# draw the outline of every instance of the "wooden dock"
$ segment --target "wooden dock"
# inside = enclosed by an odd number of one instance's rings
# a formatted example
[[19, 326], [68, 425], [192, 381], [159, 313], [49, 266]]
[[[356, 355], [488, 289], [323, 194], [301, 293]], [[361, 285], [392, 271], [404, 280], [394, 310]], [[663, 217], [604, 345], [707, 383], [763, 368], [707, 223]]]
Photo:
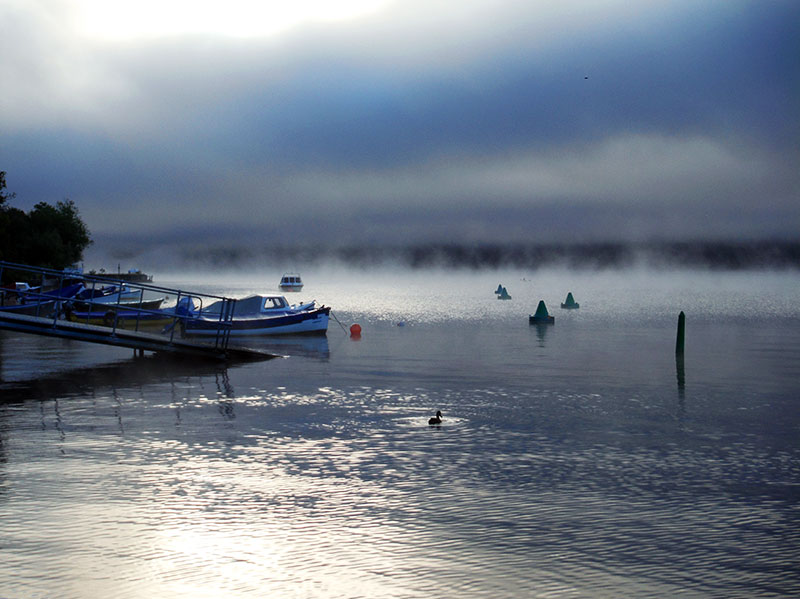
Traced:
[[[33, 315], [16, 313], [12, 310], [0, 310], [0, 329], [128, 348], [141, 355], [146, 351], [225, 361], [247, 361], [271, 359], [280, 356], [260, 350], [229, 346], [230, 326], [236, 299], [157, 286], [148, 283], [79, 274], [0, 261], [0, 281], [41, 281], [41, 287], [34, 291], [28, 287], [21, 289], [8, 285], [0, 289], [0, 293], [27, 300], [32, 306], [50, 306], [56, 308], [52, 315]], [[221, 302], [220, 329], [214, 339], [209, 341], [188, 340], [182, 337], [176, 318], [168, 332], [163, 334], [124, 329], [118, 323], [117, 318], [111, 318], [107, 326], [72, 321], [58, 316], [73, 300], [47, 292], [45, 284], [49, 280], [52, 289], [62, 289], [66, 280], [81, 279], [86, 289], [92, 292], [89, 297], [95, 297], [95, 292], [112, 283], [120, 292], [124, 287], [138, 295], [138, 304], [121, 304], [122, 293], [117, 293], [116, 303], [97, 303], [92, 299], [79, 300], [90, 304], [89, 311], [98, 308], [113, 315], [120, 309], [138, 314], [136, 318], [163, 313], [145, 309], [146, 295], [162, 298], [174, 295], [177, 307], [183, 297], [191, 302], [208, 303]]]
[[0, 311], [0, 329], [32, 334], [71, 339], [114, 346], [130, 348], [141, 354], [145, 351], [165, 353], [207, 359], [229, 361], [246, 361], [265, 360], [277, 357], [277, 355], [254, 349], [227, 346], [227, 344], [198, 342], [181, 338], [178, 333], [171, 335], [163, 335], [140, 332], [111, 327], [92, 325], [60, 319], [56, 317], [41, 317], [7, 313]]

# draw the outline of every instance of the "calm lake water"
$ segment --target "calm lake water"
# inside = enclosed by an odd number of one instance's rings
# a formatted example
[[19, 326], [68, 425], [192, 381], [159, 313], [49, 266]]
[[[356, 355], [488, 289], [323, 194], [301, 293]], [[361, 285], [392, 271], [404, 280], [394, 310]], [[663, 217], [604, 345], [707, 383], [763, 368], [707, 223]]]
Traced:
[[[797, 597], [800, 588], [800, 274], [647, 271], [407, 271], [319, 269], [302, 273], [307, 287], [291, 297], [328, 304], [344, 327], [357, 322], [364, 328], [361, 340], [352, 340], [334, 320], [323, 338], [247, 341], [287, 357], [231, 367], [133, 356], [131, 351], [0, 331], [0, 598], [295, 597], [299, 598], [536, 597]], [[156, 275], [157, 284], [238, 296], [276, 290], [280, 272]], [[685, 365], [680, 382], [673, 348], [679, 311], [687, 313]], [[526, 319], [542, 298], [556, 318], [555, 326], [536, 328]], [[582, 306], [576, 311], [559, 310], [568, 290]], [[502, 282], [514, 299], [498, 302], [493, 292]], [[440, 428], [426, 425], [437, 408], [445, 415]]]

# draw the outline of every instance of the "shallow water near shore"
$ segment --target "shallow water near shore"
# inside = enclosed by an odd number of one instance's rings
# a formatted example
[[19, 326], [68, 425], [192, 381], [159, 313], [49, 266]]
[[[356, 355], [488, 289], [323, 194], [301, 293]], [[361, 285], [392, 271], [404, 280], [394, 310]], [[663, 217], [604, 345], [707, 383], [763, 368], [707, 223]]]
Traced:
[[[303, 272], [306, 288], [289, 297], [331, 305], [335, 316], [325, 337], [246, 340], [247, 344], [286, 356], [263, 362], [227, 366], [132, 356], [130, 351], [0, 331], [0, 597], [556, 597], [787, 597], [800, 595], [800, 279], [796, 272], [539, 271], [325, 270]], [[157, 284], [235, 296], [275, 290], [280, 273], [157, 274]], [[675, 359], [675, 333], [679, 311], [687, 315], [686, 353], [681, 369]], [[556, 319], [555, 326], [529, 326], [528, 317], [542, 298]], [[581, 306], [577, 311], [558, 308], [569, 290]], [[444, 415], [442, 426], [430, 427], [426, 421], [438, 408]], [[355, 341], [343, 330], [357, 321], [363, 336]], [[499, 302], [493, 294], [501, 283], [514, 299]]]

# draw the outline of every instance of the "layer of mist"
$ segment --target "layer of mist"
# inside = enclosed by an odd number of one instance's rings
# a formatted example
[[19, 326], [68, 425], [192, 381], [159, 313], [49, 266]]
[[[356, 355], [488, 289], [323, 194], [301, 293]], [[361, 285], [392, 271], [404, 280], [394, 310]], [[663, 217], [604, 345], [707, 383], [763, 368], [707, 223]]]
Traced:
[[133, 267], [141, 269], [179, 269], [275, 267], [279, 269], [312, 267], [330, 264], [358, 268], [396, 266], [413, 269], [436, 268], [461, 269], [483, 269], [516, 268], [532, 270], [555, 267], [578, 269], [617, 269], [638, 266], [669, 269], [693, 268], [725, 270], [800, 269], [800, 243], [781, 241], [733, 242], [664, 242], [645, 244], [607, 243], [567, 244], [422, 244], [402, 246], [376, 246], [274, 245], [196, 244], [150, 245], [132, 244], [123, 246], [106, 240], [99, 242], [86, 253], [86, 268], [104, 268], [110, 271], [120, 270], [124, 272]]

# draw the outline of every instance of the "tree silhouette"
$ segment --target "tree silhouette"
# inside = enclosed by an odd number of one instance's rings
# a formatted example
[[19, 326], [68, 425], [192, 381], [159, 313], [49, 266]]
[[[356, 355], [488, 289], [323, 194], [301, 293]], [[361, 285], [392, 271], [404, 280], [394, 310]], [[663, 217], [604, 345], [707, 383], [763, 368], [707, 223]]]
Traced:
[[80, 217], [78, 210], [73, 201], [68, 199], [57, 202], [55, 206], [45, 202], [40, 202], [28, 213], [9, 205], [8, 201], [16, 197], [16, 194], [6, 192], [7, 187], [5, 171], [0, 171], [0, 260], [56, 269], [62, 269], [82, 260], [84, 249], [92, 243], [88, 228]]

